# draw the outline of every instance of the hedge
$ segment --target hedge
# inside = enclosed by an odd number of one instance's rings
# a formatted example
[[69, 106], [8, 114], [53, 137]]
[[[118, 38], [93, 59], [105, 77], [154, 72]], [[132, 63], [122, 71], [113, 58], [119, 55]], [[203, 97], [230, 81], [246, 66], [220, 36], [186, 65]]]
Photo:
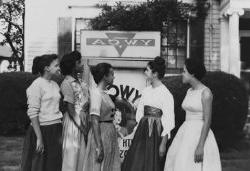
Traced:
[[[220, 149], [224, 149], [232, 146], [243, 137], [243, 128], [246, 120], [248, 109], [248, 97], [247, 90], [242, 81], [233, 75], [221, 72], [209, 72], [203, 81], [212, 91], [214, 98], [213, 102], [212, 121], [211, 129], [213, 130]], [[31, 73], [17, 72], [5, 73], [0, 74], [0, 134], [8, 134], [13, 132], [24, 133], [25, 129], [30, 122], [26, 114], [27, 106], [27, 100], [25, 91], [35, 78]], [[170, 90], [174, 97], [175, 103], [176, 127], [173, 132], [173, 136], [185, 119], [185, 111], [180, 107], [189, 86], [182, 84], [181, 76], [174, 76], [172, 77], [165, 77], [163, 82]], [[54, 79], [59, 85], [62, 81], [63, 77], [55, 77]]]
[[[10, 72], [6, 73], [1, 73], [0, 76], [0, 133], [1, 135], [6, 134], [20, 134], [24, 133], [26, 129], [30, 122], [29, 118], [28, 118], [26, 113], [27, 109], [27, 103], [26, 90], [37, 76], [32, 75], [31, 73], [25, 72]], [[53, 81], [54, 79], [59, 85], [62, 81], [62, 77], [53, 77]]]
[[[210, 88], [213, 94], [213, 101], [212, 108], [213, 106], [212, 115], [212, 123], [211, 128], [215, 135], [218, 144], [221, 150], [226, 149], [235, 145], [243, 136], [243, 129], [247, 117], [248, 109], [248, 94], [245, 85], [241, 80], [234, 76], [223, 72], [209, 72], [206, 76], [202, 82], [208, 87]], [[166, 86], [170, 90], [174, 97], [175, 103], [175, 107], [176, 123], [177, 127], [174, 129], [173, 134], [175, 134], [179, 127], [185, 119], [185, 111], [181, 108], [181, 104], [186, 94], [187, 89], [189, 88], [188, 85], [182, 84], [182, 80], [181, 76], [176, 76], [174, 77], [166, 77], [163, 81]]]

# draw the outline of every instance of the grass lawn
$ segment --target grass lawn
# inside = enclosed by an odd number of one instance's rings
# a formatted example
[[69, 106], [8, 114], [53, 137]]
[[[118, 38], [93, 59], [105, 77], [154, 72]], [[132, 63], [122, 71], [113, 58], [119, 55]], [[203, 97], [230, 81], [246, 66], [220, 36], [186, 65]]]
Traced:
[[21, 157], [22, 151], [23, 141], [23, 137], [4, 137], [0, 136], [0, 171], [16, 171], [20, 170]]
[[[0, 136], [0, 171], [16, 171], [20, 169], [21, 156], [23, 143], [23, 137], [6, 137]], [[224, 171], [249, 171], [250, 169], [250, 140], [246, 141], [244, 141], [239, 144], [236, 149], [231, 150], [223, 153], [221, 155], [223, 170]]]

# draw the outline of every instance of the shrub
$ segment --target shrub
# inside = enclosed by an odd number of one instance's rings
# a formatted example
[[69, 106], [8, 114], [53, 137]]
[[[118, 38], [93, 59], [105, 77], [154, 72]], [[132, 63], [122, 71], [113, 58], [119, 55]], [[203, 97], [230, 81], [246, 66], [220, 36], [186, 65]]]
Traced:
[[20, 72], [12, 72], [10, 73], [1, 73], [0, 76], [0, 95], [1, 93], [0, 100], [0, 134], [6, 134], [11, 132], [15, 132], [18, 130], [22, 132], [23, 132], [25, 127], [29, 124], [29, 120], [26, 114], [27, 106], [27, 102], [26, 91], [27, 87], [31, 84], [36, 77], [30, 73]]
[[[248, 109], [248, 97], [246, 88], [241, 80], [236, 77], [232, 75], [221, 72], [209, 72], [203, 80], [204, 84], [212, 90], [213, 96], [212, 124], [211, 127], [215, 135], [218, 144], [221, 150], [231, 147], [239, 141], [243, 136], [243, 128], [246, 120]], [[176, 127], [173, 132], [174, 135], [181, 124], [185, 119], [185, 113], [183, 109], [181, 109], [181, 104], [186, 94], [188, 87], [187, 85], [183, 85], [181, 81], [181, 76], [177, 76], [173, 77], [168, 77], [164, 78], [163, 82], [170, 90], [174, 97], [175, 103]]]
[[[27, 111], [27, 103], [26, 90], [37, 77], [27, 72], [12, 72], [8, 73], [1, 73], [0, 76], [0, 134], [12, 134], [12, 133], [16, 134], [23, 133], [25, 132], [25, 128], [29, 125], [30, 121], [26, 113]], [[60, 76], [53, 77], [53, 81], [54, 80], [60, 85], [62, 81], [62, 77]]]

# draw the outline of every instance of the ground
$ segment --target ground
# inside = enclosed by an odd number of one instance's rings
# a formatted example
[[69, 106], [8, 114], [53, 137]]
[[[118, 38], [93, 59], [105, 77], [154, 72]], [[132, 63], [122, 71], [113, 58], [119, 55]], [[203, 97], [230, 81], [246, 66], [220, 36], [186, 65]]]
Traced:
[[4, 137], [0, 136], [0, 171], [18, 171], [20, 166], [22, 150], [23, 142], [23, 137]]
[[[21, 156], [22, 150], [23, 141], [23, 137], [6, 137], [0, 136], [0, 171], [16, 171], [20, 169]], [[250, 140], [245, 140], [236, 148], [232, 150], [222, 153], [221, 152], [221, 157], [222, 161], [223, 171], [249, 171], [250, 169]]]

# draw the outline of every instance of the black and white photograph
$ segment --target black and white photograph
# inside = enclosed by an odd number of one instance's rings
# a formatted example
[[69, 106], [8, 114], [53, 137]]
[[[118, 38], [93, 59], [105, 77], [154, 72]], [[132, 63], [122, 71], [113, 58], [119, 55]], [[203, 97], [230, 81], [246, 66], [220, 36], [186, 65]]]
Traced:
[[0, 0], [0, 171], [250, 171], [250, 0]]

